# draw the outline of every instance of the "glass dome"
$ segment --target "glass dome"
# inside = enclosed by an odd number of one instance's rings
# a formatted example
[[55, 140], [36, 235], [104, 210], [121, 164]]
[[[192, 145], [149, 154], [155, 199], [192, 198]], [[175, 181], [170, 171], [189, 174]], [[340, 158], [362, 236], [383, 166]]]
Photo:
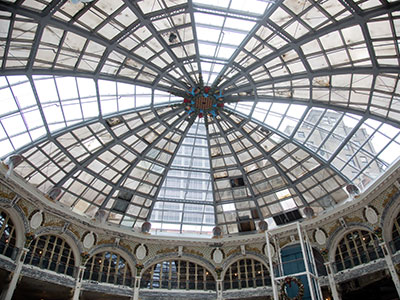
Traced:
[[399, 3], [391, 0], [346, 1], [270, 0], [157, 0], [143, 1], [97, 0], [90, 3], [42, 0], [9, 0], [0, 2], [1, 74], [0, 157], [5, 158], [18, 152], [24, 159], [15, 169], [18, 174], [46, 195], [58, 187], [62, 192], [54, 199], [73, 211], [92, 219], [103, 217], [111, 224], [139, 229], [146, 220], [152, 223], [152, 234], [194, 234], [211, 235], [216, 225], [226, 234], [252, 233], [261, 219], [273, 226], [305, 217], [304, 209], [310, 206], [317, 215], [349, 199], [346, 186], [353, 183], [361, 191], [384, 172], [399, 156], [400, 150]]

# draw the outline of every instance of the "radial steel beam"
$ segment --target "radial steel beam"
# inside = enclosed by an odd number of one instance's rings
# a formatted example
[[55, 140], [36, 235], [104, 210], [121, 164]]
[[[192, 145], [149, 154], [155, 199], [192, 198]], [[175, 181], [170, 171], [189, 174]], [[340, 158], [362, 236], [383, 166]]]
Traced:
[[162, 186], [167, 177], [168, 173], [171, 168], [173, 162], [179, 150], [179, 149], [182, 145], [185, 138], [187, 134], [194, 122], [197, 116], [193, 115], [189, 117], [188, 121], [188, 125], [182, 135], [182, 137], [178, 143], [178, 144], [170, 160], [165, 168], [165, 170], [164, 174], [163, 174], [159, 185], [153, 198], [153, 200], [149, 209], [148, 216], [147, 214], [146, 220], [150, 220], [152, 212], [154, 208], [155, 202], [156, 202]]
[[[164, 49], [172, 59], [174, 62], [175, 66], [178, 66], [181, 72], [185, 75], [186, 75], [188, 82], [193, 86], [197, 85], [196, 84], [190, 76], [182, 64], [182, 62], [180, 62], [176, 56], [172, 51], [170, 47], [160, 35], [155, 28], [151, 21], [151, 19], [146, 18], [146, 16], [142, 14], [142, 13], [137, 4], [129, 1], [127, 2], [126, 2], [128, 7], [133, 11], [140, 21], [140, 23], [144, 25], [152, 34], [152, 37], [156, 39], [163, 47]], [[170, 17], [167, 13], [166, 19]], [[173, 27], [172, 30], [174, 30]], [[178, 36], [179, 38], [179, 33]]]
[[209, 131], [208, 122], [208, 118], [209, 117], [205, 116], [205, 124], [207, 140], [208, 153], [209, 157], [210, 175], [211, 184], [212, 190], [213, 199], [214, 215], [214, 221], [216, 226], [218, 225], [217, 210], [217, 206], [215, 201], [216, 195], [216, 193], [214, 183], [215, 181], [214, 172], [215, 174], [214, 169], [212, 166], [212, 160], [211, 147], [210, 143], [211, 137]]
[[201, 12], [212, 13], [215, 15], [226, 17], [230, 17], [242, 20], [251, 21], [262, 21], [262, 15], [260, 18], [260, 15], [249, 12], [245, 12], [240, 10], [236, 10], [229, 8], [229, 9], [222, 7], [215, 6], [209, 5], [205, 5], [200, 3], [196, 3], [193, 7], [195, 12]]
[[[50, 25], [64, 30], [70, 32], [72, 32], [87, 39], [95, 42], [105, 47], [106, 48], [106, 52], [110, 53], [113, 49], [122, 55], [131, 59], [152, 70], [159, 75], [163, 71], [157, 66], [136, 55], [133, 54], [127, 50], [117, 45], [112, 45], [108, 40], [83, 29], [79, 27], [61, 20], [53, 18], [50, 18], [43, 23], [44, 26]], [[42, 16], [39, 12], [17, 6], [16, 4], [12, 4], [0, 2], [0, 10], [11, 12], [13, 15], [18, 14], [26, 17], [31, 18], [39, 23]], [[166, 78], [181, 88], [186, 89], [185, 85], [178, 81], [173, 77], [165, 73]], [[114, 79], [116, 78], [114, 75]]]
[[[360, 116], [364, 118], [368, 118], [376, 120], [380, 122], [386, 123], [398, 128], [400, 128], [400, 120], [396, 120], [371, 113], [366, 106], [366, 110], [358, 110], [354, 108], [346, 106], [340, 105], [334, 105], [329, 102], [325, 102], [311, 99], [307, 100], [296, 98], [288, 98], [272, 96], [259, 96], [255, 102], [254, 96], [238, 96], [228, 95], [224, 97], [224, 101], [227, 103], [254, 102], [259, 103], [263, 102], [270, 103], [275, 103], [294, 104], [299, 105], [306, 106], [308, 110], [315, 108], [321, 108], [345, 113], [349, 113]], [[387, 108], [388, 112], [390, 111], [390, 108]]]
[[[0, 71], [3, 76], [28, 75], [26, 76], [41, 75], [48, 75], [50, 74], [56, 76], [67, 76], [88, 78], [93, 79], [94, 77], [93, 73], [84, 71], [60, 70], [54, 69], [50, 71], [46, 69], [35, 69], [30, 71], [25, 69], [5, 69]], [[138, 80], [132, 81], [132, 78], [126, 77], [118, 77], [117, 81], [122, 83], [133, 84], [149, 88], [153, 88], [153, 85], [147, 82], [142, 81]], [[167, 86], [158, 85], [157, 90], [168, 92], [182, 92], [183, 89], [178, 88], [170, 86], [166, 87]], [[116, 77], [112, 75], [101, 74], [96, 78], [99, 79], [112, 81], [116, 81]], [[183, 90], [186, 91], [186, 89]]]
[[[220, 124], [218, 119], [215, 119], [215, 124], [218, 128], [220, 132], [219, 133], [225, 140], [226, 144], [230, 150], [233, 156], [234, 156], [237, 163], [237, 167], [240, 171], [242, 173], [243, 179], [246, 184], [246, 186], [249, 190], [251, 194], [251, 199], [254, 203], [258, 213], [260, 219], [262, 219], [263, 215], [261, 210], [256, 199], [256, 196], [250, 181], [249, 181], [245, 171], [237, 155], [235, 150], [233, 148], [225, 132]], [[230, 121], [225, 118], [223, 118], [226, 122], [230, 124], [231, 126], [236, 128], [234, 122]], [[243, 132], [239, 130], [239, 131], [243, 136]], [[222, 114], [219, 115], [222, 117]]]
[[[261, 87], [269, 85], [301, 79], [307, 79], [319, 77], [324, 76], [336, 75], [347, 74], [364, 74], [377, 75], [380, 73], [387, 73], [400, 74], [400, 68], [394, 66], [392, 67], [384, 66], [376, 70], [370, 67], [344, 68], [326, 69], [315, 71], [311, 74], [311, 78], [309, 73], [301, 73], [270, 78], [266, 80], [255, 83], [255, 87]], [[226, 95], [237, 93], [244, 92], [250, 89], [250, 85], [244, 85], [239, 88], [226, 89], [225, 92]]]
[[[145, 150], [137, 156], [135, 160], [129, 167], [126, 171], [124, 175], [117, 181], [115, 185], [107, 196], [103, 203], [102, 203], [100, 208], [104, 208], [113, 195], [119, 188], [124, 189], [126, 188], [121, 187], [121, 185], [128, 177], [132, 171], [133, 170], [135, 169], [139, 162], [141, 162], [149, 152], [149, 151], [153, 149], [156, 144], [160, 141], [174, 128], [180, 123], [185, 120], [186, 116], [185, 114], [179, 118], [176, 119], [171, 125], [165, 124], [163, 125], [166, 126], [166, 130], [155, 139], [151, 144], [147, 146]], [[148, 194], [146, 197], [149, 198]]]
[[223, 112], [220, 114], [223, 119], [228, 122], [245, 137], [250, 141], [251, 141], [256, 148], [263, 154], [264, 158], [271, 162], [272, 165], [276, 168], [278, 172], [285, 180], [289, 185], [289, 187], [293, 189], [296, 193], [305, 206], [308, 206], [308, 203], [303, 196], [296, 186], [285, 172], [274, 159], [271, 154], [267, 153], [248, 133], [243, 130], [243, 124], [238, 125], [234, 122], [232, 122], [225, 112]]
[[[140, 125], [132, 131], [129, 131], [117, 137], [114, 136], [114, 139], [83, 160], [72, 169], [58, 182], [56, 186], [61, 186], [73, 176], [78, 170], [82, 170], [87, 169], [87, 166], [100, 156], [107, 151], [111, 149], [116, 145], [122, 145], [122, 147], [131, 152], [134, 152], [134, 150], [124, 145], [122, 141], [128, 137], [152, 125], [160, 122], [160, 119], [155, 118], [145, 123]], [[161, 118], [164, 119], [168, 118], [180, 112], [182, 110], [172, 110], [165, 114], [161, 115]], [[95, 120], [101, 122], [107, 129], [107, 125], [103, 123], [105, 122], [100, 120]], [[140, 156], [140, 153], [135, 152], [135, 156]]]
[[[350, 16], [347, 18], [340, 21], [342, 22], [336, 22], [330, 25], [328, 25], [317, 31], [309, 33], [298, 39], [292, 44], [288, 44], [284, 46], [278, 50], [266, 56], [248, 67], [243, 69], [245, 72], [249, 73], [254, 70], [277, 57], [278, 57], [291, 50], [294, 48], [293, 45], [296, 45], [296, 49], [297, 48], [306, 43], [316, 39], [331, 32], [332, 32], [349, 27], [360, 24], [360, 22], [366, 23], [369, 20], [375, 17], [395, 11], [400, 9], [400, 2], [389, 3], [387, 7], [381, 7], [372, 9], [364, 12], [356, 18], [354, 16]], [[238, 81], [240, 77], [239, 75], [235, 75], [235, 76], [221, 86], [221, 88], [227, 88], [231, 83]], [[338, 69], [329, 69], [330, 74], [334, 73]], [[353, 67], [353, 73], [357, 72], [358, 67]], [[308, 77], [310, 76], [308, 73]], [[267, 20], [264, 21], [268, 22]]]
[[191, 23], [194, 40], [196, 55], [196, 61], [198, 65], [198, 71], [201, 75], [202, 73], [199, 47], [198, 43], [197, 32], [195, 24], [194, 10], [193, 7], [193, 0], [188, 0], [188, 12], [190, 13]]
[[[289, 142], [295, 145], [307, 153], [315, 159], [318, 163], [322, 165], [326, 165], [326, 161], [324, 160], [313, 152], [312, 150], [295, 140], [290, 138], [282, 133], [278, 131], [274, 128], [265, 124], [264, 124], [257, 120], [250, 119], [250, 117], [242, 114], [239, 112], [234, 111], [228, 108], [225, 108], [225, 110], [231, 112], [240, 116], [244, 119], [250, 121], [251, 121], [269, 130], [287, 142]], [[335, 166], [330, 165], [330, 168], [342, 178], [343, 180], [348, 181], [349, 179], [345, 176], [338, 170], [334, 167]], [[275, 152], [277, 150], [273, 150], [271, 154]], [[314, 171], [309, 171], [312, 172]]]
[[[244, 40], [242, 41], [237, 50], [233, 53], [231, 57], [221, 71], [219, 77], [223, 77], [225, 73], [229, 68], [246, 45], [253, 37], [262, 25], [266, 22], [276, 9], [280, 6], [283, 1], [284, 0], [276, 0], [272, 6], [273, 7], [267, 8], [267, 9], [262, 17], [248, 34]], [[221, 88], [223, 89], [230, 85], [232, 81], [233, 82], [237, 82], [235, 81], [228, 80]]]

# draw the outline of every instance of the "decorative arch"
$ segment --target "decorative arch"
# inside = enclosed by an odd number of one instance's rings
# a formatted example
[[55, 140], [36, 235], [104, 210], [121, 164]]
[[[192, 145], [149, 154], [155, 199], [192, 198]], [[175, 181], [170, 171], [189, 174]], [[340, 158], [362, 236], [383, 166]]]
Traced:
[[0, 208], [0, 254], [14, 259], [17, 251], [17, 247], [16, 246], [17, 242], [17, 238], [16, 227], [10, 215], [7, 211]]
[[[215, 271], [215, 266], [207, 260], [204, 258], [198, 255], [186, 253], [182, 253], [182, 254], [183, 255], [179, 256], [179, 259], [191, 261], [195, 263], [203, 266], [203, 267], [208, 269], [214, 278], [218, 277], [216, 272]], [[170, 252], [172, 253], [167, 253], [158, 255], [149, 260], [144, 263], [143, 271], [150, 267], [150, 266], [163, 261], [167, 260], [176, 259], [177, 257], [177, 253], [175, 252]]]
[[147, 263], [145, 268], [141, 276], [141, 288], [157, 289], [155, 288], [168, 289], [203, 290], [216, 291], [216, 278], [214, 272], [198, 260], [186, 255], [179, 257], [175, 256], [165, 255], [161, 258], [152, 261], [152, 263]]
[[330, 234], [326, 243], [326, 250], [328, 251], [327, 258], [328, 256], [328, 261], [332, 263], [334, 262], [334, 250], [338, 245], [339, 242], [344, 235], [346, 233], [352, 230], [357, 228], [373, 232], [373, 228], [366, 223], [355, 223], [351, 222], [353, 223], [348, 223], [346, 227], [339, 226], [334, 232]]
[[[391, 245], [392, 250], [396, 250], [400, 249], [394, 245], [393, 240], [393, 228], [396, 222], [400, 225], [400, 220], [396, 221], [400, 216], [400, 192], [396, 193], [385, 207], [382, 213], [381, 220], [380, 224], [382, 229], [383, 238], [385, 242]], [[398, 239], [400, 240], [400, 236]], [[399, 232], [400, 234], [400, 229]]]
[[240, 252], [235, 253], [231, 255], [226, 259], [222, 265], [223, 272], [222, 270], [221, 277], [223, 277], [224, 276], [227, 268], [233, 263], [238, 260], [242, 258], [250, 258], [258, 260], [263, 263], [267, 268], [269, 264], [269, 263], [266, 256], [262, 254], [251, 251], [246, 251], [246, 255], [245, 256]]
[[89, 258], [84, 263], [85, 269], [83, 279], [86, 280], [90, 280], [112, 284], [116, 285], [133, 286], [135, 277], [135, 269], [134, 265], [135, 261], [131, 254], [121, 247], [114, 245], [101, 245], [92, 249], [89, 254]]
[[400, 204], [397, 204], [397, 205], [396, 209], [393, 209], [393, 212], [385, 223], [383, 230], [384, 235], [384, 239], [390, 247], [393, 253], [397, 252], [400, 248]]
[[329, 254], [330, 260], [334, 266], [334, 270], [337, 272], [355, 267], [355, 266], [367, 263], [383, 257], [383, 253], [379, 244], [379, 240], [375, 233], [366, 226], [354, 226], [342, 231], [342, 234], [338, 235], [334, 242]]
[[230, 263], [226, 265], [222, 273], [223, 285], [223, 289], [226, 290], [235, 289], [252, 288], [268, 286], [271, 286], [271, 281], [269, 269], [265, 261], [256, 255], [252, 254], [246, 254], [246, 256], [240, 255], [235, 257], [235, 259], [230, 259], [229, 261]]
[[136, 263], [137, 263], [136, 259], [133, 255], [132, 253], [133, 251], [125, 248], [119, 245], [113, 244], [102, 244], [94, 247], [88, 252], [89, 256], [89, 258], [101, 252], [103, 252], [107, 251], [116, 253], [123, 257], [131, 270], [135, 270]]
[[63, 236], [52, 234], [43, 234], [35, 237], [29, 244], [29, 251], [26, 255], [24, 263], [39, 267], [43, 269], [47, 269], [62, 274], [74, 277], [77, 271], [77, 262], [76, 257], [73, 252], [72, 248], [68, 242]]
[[16, 233], [16, 247], [18, 248], [22, 248], [24, 244], [25, 238], [25, 233], [29, 231], [30, 227], [27, 219], [24, 213], [21, 208], [17, 205], [13, 204], [13, 202], [8, 199], [4, 198], [0, 198], [0, 208], [8, 213], [10, 217], [14, 224]]
[[50, 227], [42, 227], [35, 231], [35, 237], [41, 236], [44, 235], [53, 235], [58, 236], [64, 239], [68, 244], [70, 246], [74, 256], [75, 260], [75, 266], [77, 267], [81, 265], [81, 258], [82, 248], [83, 250], [82, 244], [75, 235], [75, 234], [70, 231], [70, 230], [60, 227], [52, 226]]

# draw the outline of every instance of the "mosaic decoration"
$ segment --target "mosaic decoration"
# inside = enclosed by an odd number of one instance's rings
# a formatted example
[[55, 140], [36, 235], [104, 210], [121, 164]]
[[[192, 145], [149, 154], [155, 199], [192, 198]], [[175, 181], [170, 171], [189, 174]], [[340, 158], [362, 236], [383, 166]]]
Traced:
[[224, 104], [223, 100], [224, 96], [221, 90], [220, 90], [214, 86], [205, 86], [201, 75], [199, 75], [200, 80], [197, 86], [190, 89], [185, 93], [178, 93], [170, 92], [173, 94], [184, 98], [182, 105], [185, 109], [188, 115], [196, 115], [200, 118], [203, 118], [205, 116], [216, 117], [223, 108]]

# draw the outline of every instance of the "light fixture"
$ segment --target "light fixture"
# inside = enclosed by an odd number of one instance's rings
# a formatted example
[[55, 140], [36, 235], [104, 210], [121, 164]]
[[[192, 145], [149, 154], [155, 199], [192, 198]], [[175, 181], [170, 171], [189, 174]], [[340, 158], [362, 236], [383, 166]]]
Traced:
[[50, 200], [55, 201], [59, 200], [59, 197], [60, 199], [62, 193], [62, 189], [59, 187], [53, 187], [47, 194], [47, 196]]

